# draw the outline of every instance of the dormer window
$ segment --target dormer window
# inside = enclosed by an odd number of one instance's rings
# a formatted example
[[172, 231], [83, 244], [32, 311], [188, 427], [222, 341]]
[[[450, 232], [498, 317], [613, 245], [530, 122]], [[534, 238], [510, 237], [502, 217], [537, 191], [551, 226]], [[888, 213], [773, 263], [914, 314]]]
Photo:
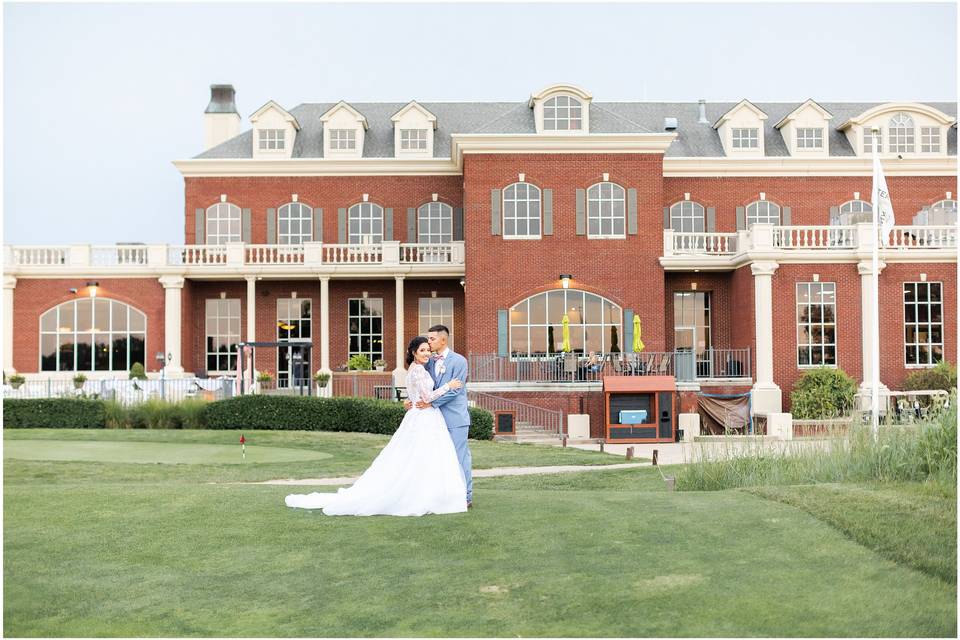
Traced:
[[285, 150], [285, 131], [282, 129], [259, 129], [258, 136], [259, 150], [263, 151], [268, 150]]
[[734, 149], [756, 149], [759, 145], [759, 132], [758, 128], [732, 128], [732, 145]]
[[940, 127], [920, 127], [921, 152], [928, 153], [939, 153], [941, 150], [941, 138]]
[[888, 136], [890, 153], [913, 153], [915, 150], [915, 130], [913, 118], [905, 113], [897, 113], [894, 117], [890, 119], [888, 126]]
[[415, 101], [411, 101], [392, 116], [394, 143], [394, 156], [399, 157], [421, 159], [432, 158], [434, 150], [434, 138], [437, 125], [437, 119], [435, 115], [422, 105]]
[[557, 96], [547, 100], [544, 105], [543, 118], [544, 130], [554, 131], [582, 130], [582, 105], [577, 99], [570, 96]]
[[323, 127], [324, 154], [337, 159], [352, 158], [360, 158], [363, 152], [365, 132], [368, 128], [368, 124], [364, 115], [345, 102], [341, 101], [332, 107], [319, 118]]
[[824, 130], [821, 128], [796, 128], [796, 145], [798, 149], [823, 149], [823, 136]]
[[423, 151], [427, 149], [428, 131], [425, 129], [400, 129], [401, 150], [406, 151]]
[[330, 137], [330, 150], [356, 150], [356, 131], [353, 129], [333, 129], [329, 131]]
[[876, 144], [876, 152], [881, 154], [883, 150], [882, 137], [882, 130], [875, 137], [870, 127], [863, 127], [863, 139], [864, 143], [863, 150], [864, 154], [871, 154], [874, 150], [874, 141]]
[[[873, 142], [876, 141], [876, 152], [886, 157], [907, 156], [917, 157], [921, 155], [946, 157], [948, 153], [946, 142], [949, 127], [955, 125], [956, 118], [924, 103], [884, 103], [872, 107], [842, 123], [838, 129], [846, 135], [851, 145], [862, 156], [870, 156], [873, 152]], [[878, 130], [880, 135], [874, 136], [871, 130]]]

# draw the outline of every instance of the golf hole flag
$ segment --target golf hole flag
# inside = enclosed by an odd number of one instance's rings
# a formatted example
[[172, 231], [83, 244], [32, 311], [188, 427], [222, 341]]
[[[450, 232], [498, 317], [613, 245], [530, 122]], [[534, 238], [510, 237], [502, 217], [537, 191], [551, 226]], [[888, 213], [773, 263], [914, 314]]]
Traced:
[[885, 247], [889, 242], [890, 234], [895, 223], [894, 213], [881, 163], [878, 155], [874, 152], [873, 161], [873, 178], [872, 201], [873, 212], [877, 219], [881, 242]]

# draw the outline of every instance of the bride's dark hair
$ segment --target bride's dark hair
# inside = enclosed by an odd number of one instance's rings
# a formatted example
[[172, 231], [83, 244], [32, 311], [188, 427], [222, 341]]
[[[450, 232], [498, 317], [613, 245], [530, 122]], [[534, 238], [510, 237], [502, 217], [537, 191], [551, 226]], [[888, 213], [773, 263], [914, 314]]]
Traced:
[[414, 354], [419, 348], [423, 344], [428, 342], [427, 338], [421, 336], [417, 336], [412, 339], [408, 346], [406, 351], [405, 362], [408, 368], [414, 361]]

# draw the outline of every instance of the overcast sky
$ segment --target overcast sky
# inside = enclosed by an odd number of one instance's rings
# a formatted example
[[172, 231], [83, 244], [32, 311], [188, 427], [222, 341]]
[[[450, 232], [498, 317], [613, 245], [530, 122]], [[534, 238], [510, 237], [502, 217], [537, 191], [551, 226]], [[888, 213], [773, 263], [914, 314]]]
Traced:
[[358, 101], [522, 100], [552, 82], [573, 82], [590, 91], [598, 102], [616, 100], [801, 101], [809, 97], [822, 101], [957, 100], [957, 11], [954, 3], [874, 4], [470, 4], [353, 4], [4, 4], [4, 242], [15, 244], [113, 243], [119, 241], [183, 243], [183, 181], [171, 162], [202, 152], [202, 118], [212, 83], [233, 83], [245, 130], [251, 113], [271, 98], [288, 109], [303, 102]]

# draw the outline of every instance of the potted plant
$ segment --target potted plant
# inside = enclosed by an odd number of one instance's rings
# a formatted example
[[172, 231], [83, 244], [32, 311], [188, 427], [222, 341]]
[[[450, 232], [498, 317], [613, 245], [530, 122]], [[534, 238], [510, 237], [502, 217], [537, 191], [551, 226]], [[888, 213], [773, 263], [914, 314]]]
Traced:
[[8, 377], [8, 381], [13, 389], [18, 389], [24, 384], [26, 379], [23, 375], [17, 374], [16, 373]]
[[313, 379], [319, 388], [323, 388], [326, 387], [331, 377], [330, 373], [326, 373], [318, 371], [314, 374]]
[[387, 363], [384, 359], [380, 358], [374, 360], [373, 365], [377, 371], [384, 371], [385, 367], [386, 367]]
[[371, 370], [371, 363], [368, 357], [364, 354], [356, 354], [351, 356], [348, 362], [348, 366], [350, 370], [367, 371]]
[[88, 378], [82, 373], [79, 373], [72, 378], [75, 389], [81, 389]]
[[257, 382], [264, 383], [268, 383], [273, 380], [273, 377], [269, 371], [257, 371], [256, 378]]

